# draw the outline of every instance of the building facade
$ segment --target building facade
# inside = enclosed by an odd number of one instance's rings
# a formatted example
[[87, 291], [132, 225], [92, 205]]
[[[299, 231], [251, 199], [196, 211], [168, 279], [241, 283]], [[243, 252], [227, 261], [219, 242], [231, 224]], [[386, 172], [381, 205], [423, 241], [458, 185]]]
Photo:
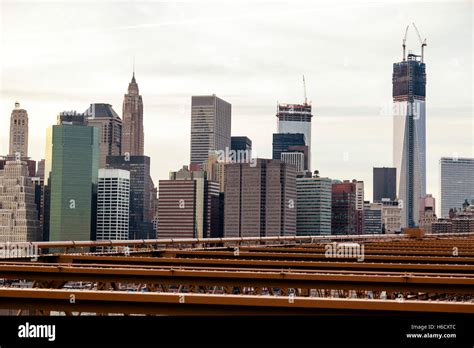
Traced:
[[469, 201], [474, 199], [474, 158], [453, 158], [443, 157], [440, 161], [440, 183], [441, 217], [448, 217], [450, 209], [460, 209], [466, 199]]
[[97, 128], [85, 125], [85, 115], [72, 112], [64, 112], [59, 115], [58, 124], [48, 128], [45, 167], [45, 183], [48, 187], [45, 198], [49, 200], [45, 205], [47, 217], [45, 217], [45, 221], [48, 225], [46, 229], [46, 238], [51, 241], [88, 240], [95, 239], [96, 213], [96, 201], [99, 159], [99, 133]]
[[15, 106], [11, 114], [10, 125], [9, 152], [9, 154], [17, 156], [19, 159], [23, 157], [28, 157], [28, 115], [25, 109], [20, 108], [20, 104], [16, 101]]
[[110, 104], [91, 104], [89, 108], [85, 112], [87, 119], [87, 124], [99, 128], [99, 168], [106, 168], [106, 156], [117, 156], [121, 155], [122, 127], [122, 121], [116, 112], [115, 112]]
[[382, 219], [383, 207], [382, 203], [371, 203], [367, 201], [364, 204], [364, 229], [363, 234], [383, 234], [383, 221]]
[[418, 201], [426, 194], [426, 135], [425, 112], [426, 80], [425, 63], [416, 55], [410, 53], [406, 59], [393, 65], [393, 107], [394, 112], [393, 119], [393, 160], [397, 175], [397, 195], [402, 204], [402, 227], [415, 227], [419, 219]]
[[401, 220], [401, 208], [398, 200], [391, 200], [387, 198], [382, 198], [381, 202], [382, 204], [382, 217], [383, 229], [385, 234], [390, 234], [401, 233], [401, 227], [402, 229]]
[[214, 151], [229, 151], [231, 148], [231, 104], [219, 98], [215, 95], [210, 96], [193, 96], [191, 110], [191, 135], [190, 164], [202, 165], [207, 160], [210, 153]]
[[397, 197], [396, 188], [396, 168], [391, 168], [383, 167], [379, 168], [375, 167], [373, 169], [373, 202], [381, 202], [382, 198], [387, 198], [394, 201]]
[[129, 209], [130, 213], [129, 222], [129, 239], [151, 239], [156, 238], [153, 227], [153, 219], [152, 198], [154, 186], [150, 174], [150, 158], [147, 156], [107, 156], [106, 163], [108, 169], [121, 169], [130, 172], [130, 200]]
[[35, 187], [28, 173], [27, 163], [24, 161], [16, 160], [15, 156], [11, 156], [0, 171], [0, 242], [13, 242], [11, 243], [39, 241], [42, 239], [38, 215], [37, 207], [35, 203]]
[[308, 165], [307, 170], [311, 172], [311, 131], [312, 109], [311, 105], [305, 102], [304, 104], [278, 104], [276, 117], [278, 118], [278, 133], [296, 133], [303, 134], [305, 143], [304, 143], [308, 148]]
[[331, 193], [332, 181], [328, 178], [322, 178], [315, 175], [311, 177], [299, 177], [296, 179], [297, 199], [297, 224], [296, 233], [298, 236], [319, 235], [331, 235]]
[[332, 233], [337, 235], [354, 234], [362, 234], [364, 227], [364, 186], [362, 181], [352, 180], [354, 181], [344, 180], [343, 182], [339, 181], [333, 181], [332, 188]]
[[143, 115], [143, 102], [142, 97], [139, 93], [139, 89], [135, 77], [134, 72], [128, 87], [128, 93], [124, 95], [122, 114], [122, 134], [121, 147], [122, 155], [135, 156], [144, 156], [144, 138]]
[[220, 221], [222, 218], [220, 200], [219, 183], [207, 180], [206, 172], [201, 170], [197, 171], [190, 171], [186, 165], [180, 170], [176, 172], [171, 172], [169, 180], [159, 180], [158, 220], [158, 238], [215, 238], [222, 237], [222, 224]]
[[98, 180], [97, 205], [97, 240], [125, 240], [129, 239], [129, 215], [130, 193], [130, 172], [118, 169], [99, 169]]
[[296, 168], [278, 160], [257, 159], [256, 165], [252, 166], [247, 163], [232, 163], [226, 165], [224, 207], [224, 237], [251, 237], [274, 236], [288, 236], [296, 234]]

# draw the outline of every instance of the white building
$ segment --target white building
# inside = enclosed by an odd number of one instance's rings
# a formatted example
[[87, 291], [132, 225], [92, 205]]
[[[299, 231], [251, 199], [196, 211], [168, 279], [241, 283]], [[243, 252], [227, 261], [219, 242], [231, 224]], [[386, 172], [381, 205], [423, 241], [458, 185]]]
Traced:
[[332, 193], [332, 180], [328, 178], [322, 178], [316, 175], [312, 177], [296, 178], [297, 201], [297, 223], [296, 234], [299, 236], [314, 235], [331, 235]]
[[281, 155], [281, 160], [286, 163], [294, 165], [296, 168], [296, 172], [300, 173], [304, 172], [305, 162], [304, 154], [300, 152], [282, 152]]
[[448, 217], [450, 208], [460, 209], [467, 198], [468, 202], [474, 199], [474, 158], [449, 158], [443, 157], [440, 161], [440, 172], [441, 190], [440, 194], [441, 204], [441, 217]]
[[130, 172], [125, 170], [117, 169], [99, 169], [97, 205], [97, 240], [125, 240], [129, 239], [129, 211], [130, 189]]
[[387, 198], [382, 198], [381, 202], [382, 204], [382, 222], [384, 226], [385, 234], [401, 233], [401, 212], [402, 210], [397, 200], [391, 200]]
[[0, 172], [0, 242], [23, 242], [40, 241], [42, 238], [38, 215], [37, 207], [35, 203], [35, 188], [31, 179], [28, 175], [27, 163], [24, 161], [7, 159], [4, 167]]

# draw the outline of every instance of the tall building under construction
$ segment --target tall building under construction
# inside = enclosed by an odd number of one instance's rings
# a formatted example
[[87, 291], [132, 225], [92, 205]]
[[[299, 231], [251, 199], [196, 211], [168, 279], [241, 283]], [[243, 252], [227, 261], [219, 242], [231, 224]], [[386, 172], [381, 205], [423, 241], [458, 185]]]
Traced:
[[308, 170], [311, 171], [311, 120], [313, 116], [312, 113], [312, 106], [306, 102], [306, 99], [304, 104], [279, 104], [277, 109], [278, 127], [278, 133], [303, 134], [305, 143], [308, 148]]
[[405, 55], [405, 47], [406, 33], [403, 43], [403, 60], [393, 64], [393, 126], [393, 163], [397, 170], [397, 194], [402, 207], [402, 227], [411, 227], [416, 225], [419, 219], [419, 211], [418, 206], [420, 198], [426, 195], [426, 123], [425, 119], [426, 75], [424, 59], [424, 46], [426, 46], [426, 40], [422, 42], [422, 55], [411, 54]]

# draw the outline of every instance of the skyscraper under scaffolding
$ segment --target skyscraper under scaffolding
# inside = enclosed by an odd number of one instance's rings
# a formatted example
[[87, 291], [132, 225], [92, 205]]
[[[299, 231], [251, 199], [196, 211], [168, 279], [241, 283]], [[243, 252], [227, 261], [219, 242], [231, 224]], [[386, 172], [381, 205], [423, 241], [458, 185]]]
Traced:
[[426, 76], [423, 50], [426, 45], [426, 39], [422, 44], [422, 56], [410, 53], [405, 58], [405, 47], [406, 33], [403, 43], [403, 61], [393, 64], [393, 108], [394, 112], [393, 121], [393, 157], [394, 165], [397, 169], [397, 192], [402, 208], [402, 227], [408, 227], [415, 226], [419, 219], [418, 200], [426, 194], [426, 185], [425, 114]]

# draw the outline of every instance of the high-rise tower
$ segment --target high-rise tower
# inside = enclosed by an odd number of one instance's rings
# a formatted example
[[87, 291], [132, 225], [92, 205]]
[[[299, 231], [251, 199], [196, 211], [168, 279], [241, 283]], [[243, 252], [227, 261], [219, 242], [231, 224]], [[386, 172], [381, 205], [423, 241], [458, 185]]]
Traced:
[[122, 133], [122, 154], [130, 156], [140, 156], [144, 155], [144, 139], [143, 116], [143, 104], [142, 97], [139, 93], [138, 85], [136, 82], [134, 72], [128, 88], [128, 93], [124, 95], [122, 120], [123, 124]]
[[394, 112], [393, 121], [393, 157], [394, 165], [397, 169], [397, 192], [402, 208], [402, 227], [408, 227], [415, 226], [419, 219], [418, 200], [426, 194], [426, 169], [425, 108], [426, 86], [426, 75], [423, 51], [426, 41], [422, 42], [422, 55], [417, 55], [410, 53], [405, 58], [405, 37], [403, 44], [403, 61], [393, 64], [393, 108]]
[[91, 104], [89, 108], [84, 113], [87, 117], [87, 124], [99, 128], [99, 168], [106, 168], [106, 156], [117, 156], [121, 155], [122, 121], [110, 104], [97, 103], [95, 104]]
[[307, 158], [308, 156], [307, 170], [311, 172], [311, 130], [312, 108], [310, 104], [309, 105], [305, 99], [305, 104], [279, 104], [276, 115], [278, 119], [278, 133], [304, 134], [305, 145], [308, 147], [308, 151]]
[[10, 131], [9, 154], [11, 155], [20, 154], [20, 157], [28, 157], [28, 115], [26, 110], [20, 108], [20, 104], [16, 101], [15, 107], [12, 112], [11, 116], [10, 125]]
[[197, 164], [201, 165], [208, 160], [209, 154], [215, 151], [225, 151], [231, 148], [231, 104], [219, 98], [215, 95], [209, 96], [192, 96], [191, 119], [191, 149], [190, 160], [191, 164]]

